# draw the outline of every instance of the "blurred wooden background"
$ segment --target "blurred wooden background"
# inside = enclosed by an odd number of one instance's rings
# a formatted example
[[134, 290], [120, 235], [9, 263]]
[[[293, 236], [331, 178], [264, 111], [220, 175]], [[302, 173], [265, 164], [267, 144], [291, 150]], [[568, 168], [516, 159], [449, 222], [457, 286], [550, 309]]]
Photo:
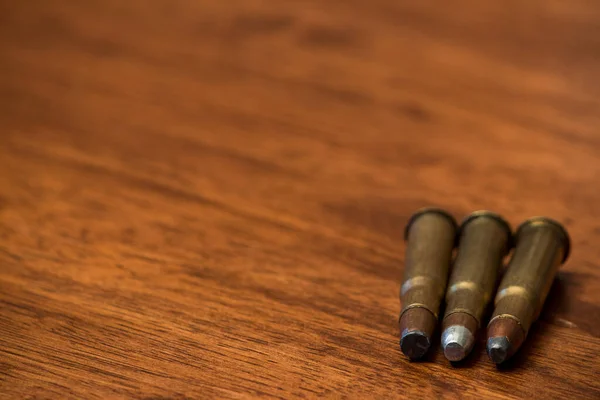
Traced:
[[[164, 399], [272, 397], [433, 398], [600, 398], [600, 187], [600, 3], [591, 1], [400, 1], [386, 0], [222, 1], [162, 0], [0, 1], [0, 398], [110, 399], [115, 398]], [[404, 256], [402, 232], [409, 214], [425, 204], [446, 207], [459, 218], [476, 209], [488, 208], [504, 214], [514, 225], [532, 215], [549, 215], [565, 223], [573, 237], [573, 255], [562, 269], [542, 317], [518, 358], [499, 370], [488, 361], [481, 343], [469, 361], [452, 368], [437, 347], [427, 362], [409, 363], [398, 350], [398, 291]]]

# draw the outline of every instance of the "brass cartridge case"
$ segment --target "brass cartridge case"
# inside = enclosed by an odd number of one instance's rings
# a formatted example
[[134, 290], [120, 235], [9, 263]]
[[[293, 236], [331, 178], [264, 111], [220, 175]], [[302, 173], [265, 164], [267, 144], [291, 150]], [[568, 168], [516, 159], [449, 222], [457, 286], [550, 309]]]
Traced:
[[401, 338], [401, 349], [409, 358], [414, 359], [422, 357], [427, 351], [431, 343], [431, 337], [437, 323], [439, 310], [445, 291], [454, 247], [456, 242], [457, 224], [452, 216], [440, 209], [428, 208], [419, 211], [412, 216], [406, 227], [405, 234], [407, 245], [404, 274], [400, 292], [401, 306], [400, 320]]
[[446, 357], [451, 361], [458, 361], [464, 358], [471, 350], [484, 313], [492, 299], [504, 258], [511, 248], [512, 244], [512, 232], [509, 224], [499, 215], [489, 211], [478, 211], [468, 216], [460, 226], [458, 250], [446, 292], [446, 308], [443, 323], [442, 345]]
[[550, 289], [559, 266], [566, 261], [570, 252], [570, 240], [566, 229], [559, 223], [551, 219], [543, 217], [535, 217], [526, 221], [519, 227], [515, 236], [515, 250], [505, 274], [499, 286], [495, 299], [495, 308], [488, 327], [488, 353], [495, 363], [502, 362], [512, 356], [522, 344], [533, 322], [538, 318]]

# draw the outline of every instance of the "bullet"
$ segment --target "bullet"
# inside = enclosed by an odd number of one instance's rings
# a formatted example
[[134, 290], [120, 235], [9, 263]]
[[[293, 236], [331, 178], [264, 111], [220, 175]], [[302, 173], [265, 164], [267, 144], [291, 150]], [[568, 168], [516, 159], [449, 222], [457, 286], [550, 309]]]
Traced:
[[459, 242], [457, 255], [446, 292], [446, 309], [442, 325], [442, 348], [447, 359], [451, 361], [459, 361], [465, 358], [472, 350], [482, 317], [492, 298], [504, 257], [510, 251], [512, 243], [512, 231], [509, 224], [500, 216], [490, 211], [477, 211], [468, 216], [461, 225], [459, 232]]
[[457, 227], [455, 219], [445, 211], [434, 208], [427, 208], [419, 211], [413, 215], [406, 226], [405, 235], [407, 245], [404, 274], [400, 292], [400, 297], [402, 306], [399, 323], [401, 336], [400, 345], [402, 352], [412, 360], [419, 359], [426, 354], [431, 344], [431, 339], [437, 323], [440, 304], [443, 298], [447, 282], [453, 250], [455, 246]]
[[487, 351], [490, 358], [496, 364], [502, 363], [514, 355], [524, 341], [533, 322], [538, 318], [559, 266], [567, 260], [570, 250], [570, 240], [566, 229], [559, 223], [551, 219], [543, 217], [535, 217], [526, 221], [519, 227], [515, 236], [515, 249], [507, 270], [499, 286], [495, 300], [495, 309], [488, 325]]

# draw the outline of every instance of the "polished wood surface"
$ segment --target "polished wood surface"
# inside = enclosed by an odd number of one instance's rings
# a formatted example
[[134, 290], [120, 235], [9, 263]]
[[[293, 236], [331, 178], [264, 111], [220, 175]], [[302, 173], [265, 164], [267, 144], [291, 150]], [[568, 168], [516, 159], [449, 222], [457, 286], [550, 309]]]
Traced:
[[[0, 398], [29, 399], [161, 399], [269, 397], [434, 398], [600, 398], [600, 152], [600, 3], [589, 1], [459, 1], [451, 2], [374, 0], [236, 1], [106, 0], [33, 2], [0, 0]], [[498, 369], [488, 361], [481, 342], [470, 359], [453, 368], [436, 346], [427, 362], [409, 363], [398, 350], [398, 292], [404, 257], [403, 228], [411, 212], [424, 205], [440, 205], [460, 217], [482, 207], [500, 212], [514, 225], [532, 215], [548, 215], [565, 223], [573, 238], [572, 256], [559, 274], [546, 307], [522, 352], [508, 366]]]

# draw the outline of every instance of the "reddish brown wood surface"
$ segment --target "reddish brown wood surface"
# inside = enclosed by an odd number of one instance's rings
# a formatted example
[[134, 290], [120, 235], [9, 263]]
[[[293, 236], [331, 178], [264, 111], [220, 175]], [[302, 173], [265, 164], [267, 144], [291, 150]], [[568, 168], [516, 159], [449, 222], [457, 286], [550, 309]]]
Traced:
[[[0, 398], [106, 399], [111, 398], [163, 399], [272, 397], [431, 398], [598, 398], [600, 394], [600, 186], [600, 4], [592, 1], [462, 1], [448, 2], [375, 0], [235, 1], [17, 1], [1, 0], [0, 11]], [[543, 314], [522, 352], [509, 366], [498, 370], [488, 361], [481, 344], [466, 363], [452, 368], [437, 347], [427, 362], [409, 363], [397, 349], [398, 290], [404, 255], [402, 232], [408, 216], [418, 207], [433, 204], [447, 208], [459, 218], [475, 209], [494, 209], [515, 224], [532, 215], [549, 215], [565, 223], [573, 237], [573, 255], [561, 271]]]

